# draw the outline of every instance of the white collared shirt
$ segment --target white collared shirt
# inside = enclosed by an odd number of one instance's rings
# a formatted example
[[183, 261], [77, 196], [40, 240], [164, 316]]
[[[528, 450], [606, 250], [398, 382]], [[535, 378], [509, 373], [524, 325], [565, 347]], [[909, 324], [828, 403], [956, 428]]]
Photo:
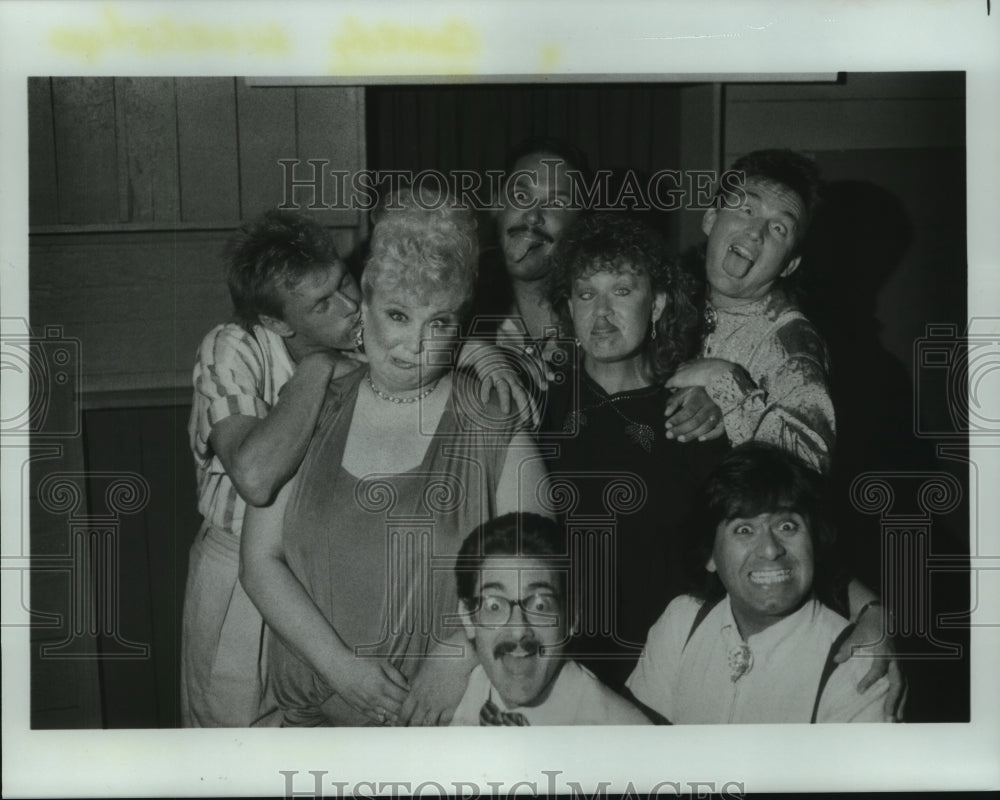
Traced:
[[[729, 651], [743, 642], [735, 622], [728, 596], [713, 608], [687, 640], [701, 601], [688, 595], [674, 599], [650, 630], [642, 656], [626, 684], [637, 699], [675, 723], [809, 723], [820, 679], [832, 643], [849, 622], [816, 600], [810, 600], [801, 609], [745, 640], [754, 658], [751, 669], [733, 682]], [[816, 722], [885, 722], [882, 708], [889, 681], [885, 675], [862, 695], [855, 688], [870, 666], [869, 660], [855, 657], [836, 668], [824, 688]]]

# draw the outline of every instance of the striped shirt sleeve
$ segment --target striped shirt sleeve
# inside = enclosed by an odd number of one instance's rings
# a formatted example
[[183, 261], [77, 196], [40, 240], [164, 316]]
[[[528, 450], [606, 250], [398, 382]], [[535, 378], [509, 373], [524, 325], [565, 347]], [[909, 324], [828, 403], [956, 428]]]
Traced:
[[229, 324], [216, 327], [202, 341], [193, 373], [194, 395], [194, 410], [196, 414], [197, 432], [196, 453], [204, 458], [208, 456], [208, 438], [213, 427], [221, 420], [234, 415], [264, 418], [271, 407], [263, 398], [266, 366], [263, 353], [252, 335], [236, 325]]

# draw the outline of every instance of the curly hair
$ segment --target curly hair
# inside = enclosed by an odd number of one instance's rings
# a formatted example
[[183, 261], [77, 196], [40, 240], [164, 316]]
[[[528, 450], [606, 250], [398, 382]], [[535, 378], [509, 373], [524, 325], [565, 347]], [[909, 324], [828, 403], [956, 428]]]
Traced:
[[310, 273], [329, 266], [340, 260], [331, 232], [312, 218], [287, 210], [271, 209], [242, 227], [227, 244], [225, 251], [227, 266], [226, 276], [236, 318], [248, 330], [260, 322], [261, 315], [282, 319], [284, 311], [282, 301], [276, 290], [295, 286]]
[[619, 273], [624, 270], [649, 276], [652, 293], [663, 291], [666, 296], [665, 309], [655, 325], [657, 336], [646, 340], [644, 357], [656, 380], [661, 381], [670, 376], [682, 362], [695, 356], [699, 350], [702, 328], [702, 316], [699, 311], [704, 293], [704, 280], [680, 268], [671, 257], [665, 240], [660, 234], [626, 214], [603, 212], [583, 216], [562, 236], [553, 255], [553, 265], [549, 280], [549, 300], [566, 331], [573, 332], [573, 325], [569, 313], [569, 303], [574, 281], [599, 272]]
[[847, 602], [841, 594], [846, 581], [837, 549], [836, 536], [830, 504], [828, 483], [824, 477], [795, 456], [776, 446], [761, 442], [749, 442], [732, 449], [715, 467], [696, 495], [685, 550], [686, 569], [693, 594], [708, 600], [724, 596], [725, 590], [717, 574], [706, 570], [705, 566], [713, 552], [719, 524], [737, 518], [752, 518], [764, 513], [786, 510], [800, 514], [807, 523], [814, 546], [814, 590], [818, 598], [827, 605], [843, 613]]
[[366, 300], [370, 302], [375, 290], [384, 291], [398, 288], [424, 299], [442, 292], [461, 294], [463, 312], [470, 308], [478, 272], [478, 243], [475, 217], [471, 210], [457, 204], [449, 194], [419, 186], [407, 186], [392, 194], [375, 215], [370, 249], [361, 278], [361, 289]]

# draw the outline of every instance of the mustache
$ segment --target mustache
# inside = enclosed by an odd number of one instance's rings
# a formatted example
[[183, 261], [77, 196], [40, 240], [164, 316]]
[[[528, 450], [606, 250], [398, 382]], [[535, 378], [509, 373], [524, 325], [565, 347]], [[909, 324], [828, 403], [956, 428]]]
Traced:
[[495, 659], [499, 659], [519, 648], [519, 647], [532, 656], [541, 652], [543, 648], [540, 642], [532, 636], [521, 636], [521, 638], [515, 641], [510, 640], [499, 642], [494, 648], [493, 655]]
[[525, 224], [518, 224], [507, 229], [508, 235], [514, 235], [522, 233], [528, 233], [535, 237], [543, 240], [548, 243], [554, 243], [554, 237], [543, 229], [533, 226]]

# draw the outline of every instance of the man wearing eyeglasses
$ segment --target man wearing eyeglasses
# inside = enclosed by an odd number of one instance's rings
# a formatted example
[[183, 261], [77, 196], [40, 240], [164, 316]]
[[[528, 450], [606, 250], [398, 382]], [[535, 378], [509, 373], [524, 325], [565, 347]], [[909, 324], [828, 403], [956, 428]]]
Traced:
[[650, 724], [648, 719], [632, 704], [602, 684], [590, 671], [564, 656], [570, 628], [566, 597], [568, 563], [564, 531], [553, 521], [532, 513], [508, 514], [485, 523], [470, 534], [463, 544], [455, 564], [462, 622], [480, 661], [470, 675], [467, 689], [453, 717], [451, 725], [512, 725]]

